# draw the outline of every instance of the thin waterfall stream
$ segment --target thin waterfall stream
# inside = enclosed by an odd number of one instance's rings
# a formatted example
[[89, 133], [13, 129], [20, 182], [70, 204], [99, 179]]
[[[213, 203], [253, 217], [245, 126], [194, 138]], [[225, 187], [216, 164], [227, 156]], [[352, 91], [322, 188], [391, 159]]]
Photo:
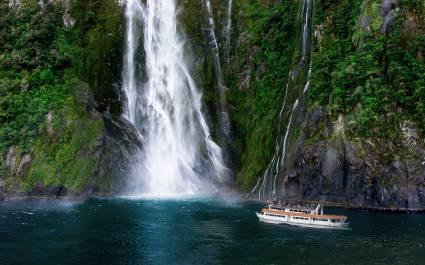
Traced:
[[[210, 0], [202, 0], [206, 11], [208, 28], [207, 27], [209, 45], [212, 52], [212, 58], [214, 67], [216, 82], [218, 89], [220, 100], [218, 117], [219, 123], [222, 133], [225, 138], [226, 143], [229, 144], [231, 139], [231, 135], [230, 120], [227, 107], [226, 92], [227, 89], [224, 82], [223, 77], [223, 71], [221, 66], [220, 55], [220, 49], [215, 31], [216, 27], [212, 6]], [[230, 0], [228, 4], [229, 9], [228, 14], [226, 29], [226, 53], [227, 51], [227, 44], [231, 45], [230, 44], [231, 18], [232, 0]]]
[[[213, 140], [206, 120], [202, 112], [202, 97], [190, 73], [190, 69], [185, 59], [184, 48], [184, 40], [178, 30], [177, 8], [174, 0], [147, 0], [146, 4], [142, 4], [139, 0], [128, 0], [126, 4], [126, 37], [123, 73], [123, 89], [126, 100], [123, 116], [137, 128], [143, 139], [143, 147], [140, 151], [140, 160], [134, 167], [129, 186], [129, 193], [165, 196], [196, 194], [215, 191], [218, 184], [225, 182], [229, 173], [224, 163], [221, 149]], [[142, 43], [145, 56], [144, 72], [138, 65], [142, 64], [138, 59]]]
[[[284, 119], [285, 111], [288, 105], [289, 90], [292, 83], [296, 82], [296, 78], [300, 71], [295, 69], [291, 69], [288, 75], [288, 80], [286, 86], [282, 107], [279, 113], [277, 138], [275, 144], [275, 151], [271, 160], [262, 177], [258, 179], [257, 183], [251, 192], [253, 195], [258, 189], [258, 200], [262, 200], [275, 199], [277, 195], [276, 182], [278, 176], [285, 165], [285, 162], [287, 157], [288, 139], [293, 121], [293, 115], [299, 105], [299, 98], [297, 98], [289, 111], [288, 124], [287, 122], [285, 133], [282, 134], [281, 129]], [[304, 0], [302, 9], [301, 10], [303, 18], [301, 42], [301, 57], [299, 62], [293, 67], [302, 69], [306, 67], [306, 61], [310, 59], [311, 47], [312, 8], [313, 0]], [[307, 77], [304, 84], [302, 93], [306, 93], [309, 90], [312, 65], [310, 61], [309, 67], [307, 71]]]
[[225, 53], [226, 58], [225, 58], [227, 62], [227, 66], [231, 65], [230, 64], [230, 56], [231, 44], [232, 24], [232, 16], [233, 4], [233, 0], [228, 0], [227, 12], [227, 16], [225, 30]]

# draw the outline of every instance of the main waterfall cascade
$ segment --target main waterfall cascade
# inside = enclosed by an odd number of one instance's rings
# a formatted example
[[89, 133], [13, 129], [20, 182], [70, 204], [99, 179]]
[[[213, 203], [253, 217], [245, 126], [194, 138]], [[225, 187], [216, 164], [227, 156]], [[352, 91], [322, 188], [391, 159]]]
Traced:
[[301, 56], [300, 60], [289, 73], [282, 107], [279, 114], [277, 135], [274, 154], [263, 176], [258, 179], [257, 183], [251, 192], [251, 194], [258, 194], [257, 199], [262, 200], [277, 199], [277, 178], [284, 167], [287, 156], [288, 138], [293, 121], [293, 116], [299, 105], [299, 98], [296, 99], [288, 113], [289, 117], [285, 132], [286, 133], [282, 133], [281, 129], [288, 106], [289, 95], [289, 89], [296, 83], [296, 79], [299, 74], [304, 71], [307, 71], [307, 77], [303, 86], [302, 94], [306, 93], [309, 89], [311, 72], [312, 71], [310, 54], [311, 52], [311, 39], [312, 17], [312, 12], [313, 0], [304, 0], [302, 11], [303, 18], [301, 44]]
[[[138, 130], [142, 138], [143, 147], [140, 151], [139, 163], [135, 164], [130, 183], [130, 192], [156, 196], [187, 195], [214, 191], [219, 183], [226, 182], [228, 175], [228, 170], [224, 163], [221, 148], [212, 140], [209, 128], [202, 112], [201, 94], [198, 90], [185, 60], [184, 49], [184, 41], [178, 31], [177, 10], [175, 0], [147, 0], [145, 5], [137, 0], [128, 0], [126, 4], [126, 48], [124, 57], [123, 80], [123, 88], [126, 99], [124, 115]], [[142, 62], [137, 60], [142, 42], [144, 46], [145, 74], [138, 65]]]

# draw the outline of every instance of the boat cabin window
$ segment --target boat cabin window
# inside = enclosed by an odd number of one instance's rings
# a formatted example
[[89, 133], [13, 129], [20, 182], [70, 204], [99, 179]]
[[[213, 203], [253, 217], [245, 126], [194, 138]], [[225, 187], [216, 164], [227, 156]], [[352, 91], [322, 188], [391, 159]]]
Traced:
[[302, 217], [294, 216], [291, 218], [298, 220], [308, 220], [308, 218]]
[[266, 215], [276, 217], [280, 217], [285, 218], [285, 216], [278, 215], [267, 213], [266, 214]]

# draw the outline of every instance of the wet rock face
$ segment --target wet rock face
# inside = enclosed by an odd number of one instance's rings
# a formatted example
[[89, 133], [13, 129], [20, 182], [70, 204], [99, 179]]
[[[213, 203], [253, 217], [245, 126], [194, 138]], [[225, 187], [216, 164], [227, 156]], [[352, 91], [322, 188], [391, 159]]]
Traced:
[[[15, 146], [10, 147], [0, 158], [0, 201], [10, 197], [46, 197], [83, 196], [94, 194], [115, 194], [123, 191], [126, 186], [126, 181], [131, 171], [131, 165], [135, 164], [138, 152], [141, 147], [141, 143], [138, 132], [130, 123], [119, 117], [99, 113], [96, 109], [96, 103], [87, 85], [83, 84], [76, 93], [78, 100], [74, 103], [79, 105], [79, 110], [85, 113], [85, 118], [71, 120], [67, 115], [65, 110], [55, 112], [51, 111], [46, 114], [39, 138], [41, 147], [34, 147], [23, 152], [21, 147]], [[75, 152], [68, 156], [69, 164], [56, 161], [49, 163], [45, 163], [45, 156], [56, 157], [56, 151], [61, 148]], [[80, 164], [81, 160], [87, 161], [91, 165], [81, 178], [81, 173], [70, 175], [73, 170], [80, 170], [75, 166]], [[70, 146], [71, 139], [89, 137], [86, 131], [90, 131], [90, 141], [81, 146]], [[85, 181], [83, 187], [75, 186], [78, 181]], [[93, 130], [92, 124], [98, 124], [99, 129]], [[67, 140], [62, 137], [68, 135]], [[44, 178], [44, 174], [51, 179]], [[50, 150], [47, 146], [53, 146]]]
[[15, 8], [19, 7], [19, 6], [21, 2], [21, 0], [9, 0], [9, 7], [11, 8]]
[[20, 162], [16, 174], [19, 177], [21, 177], [25, 175], [32, 161], [32, 157], [31, 154], [24, 154], [22, 157]]
[[99, 162], [97, 166], [96, 175], [96, 183], [108, 183], [106, 189], [101, 187], [102, 185], [93, 186], [93, 192], [110, 193], [119, 193], [125, 190], [128, 184], [126, 181], [131, 174], [132, 168], [137, 162], [139, 151], [142, 147], [142, 142], [137, 130], [131, 123], [124, 119], [119, 117], [112, 117], [106, 114], [103, 118], [105, 129], [102, 139], [99, 140], [99, 151], [96, 155]]
[[361, 17], [360, 20], [360, 25], [362, 29], [370, 33], [371, 31], [370, 23], [371, 23], [372, 18], [370, 17]]
[[[96, 141], [95, 145], [90, 155], [96, 162], [95, 169], [93, 173], [93, 177], [92, 184], [86, 188], [84, 194], [114, 194], [122, 192], [126, 187], [126, 181], [131, 172], [131, 166], [135, 164], [138, 152], [142, 145], [140, 137], [137, 130], [130, 122], [119, 116], [113, 115], [106, 111], [100, 114], [97, 109], [98, 103], [94, 98], [92, 94], [89, 90], [82, 90], [78, 96], [86, 107], [86, 111], [90, 113], [92, 117], [97, 117], [101, 119], [103, 123], [103, 131]], [[67, 190], [62, 187], [57, 196], [64, 194], [74, 196], [73, 192]]]
[[[384, 141], [342, 140], [328, 135], [325, 140], [319, 141], [308, 147], [302, 139], [304, 135], [299, 138], [288, 154], [291, 158], [280, 176], [281, 185], [280, 198], [283, 202], [294, 201], [315, 202], [319, 201], [354, 207], [364, 207], [398, 209], [425, 209], [425, 167], [420, 160], [407, 157], [401, 157], [397, 160], [386, 162], [382, 155], [390, 145]], [[305, 128], [305, 135], [318, 130], [319, 124], [326, 124], [328, 119], [324, 111], [313, 109], [307, 116]], [[418, 155], [422, 155], [424, 151], [423, 147], [416, 142], [408, 147]], [[415, 138], [415, 131], [412, 127], [408, 130], [404, 127], [406, 138], [405, 145], [409, 144], [408, 139]], [[331, 125], [325, 125], [322, 131], [330, 130]]]
[[321, 164], [322, 172], [326, 179], [330, 181], [334, 180], [335, 179], [334, 175], [341, 175], [340, 169], [342, 168], [340, 165], [340, 159], [335, 149], [331, 148], [330, 148], [328, 149], [327, 149], [322, 159]]
[[46, 186], [40, 184], [36, 184], [32, 189], [30, 193], [24, 194], [33, 197], [46, 197], [57, 198], [75, 195], [73, 196], [78, 196], [79, 194], [69, 191], [61, 185], [55, 185], [46, 187]]
[[9, 174], [15, 172], [16, 158], [16, 154], [15, 147], [10, 147], [6, 155], [5, 162], [5, 171], [9, 173]]
[[9, 149], [4, 160], [4, 172], [5, 176], [8, 176], [14, 178], [19, 178], [23, 176], [27, 173], [28, 169], [31, 164], [32, 160], [32, 158], [31, 154], [27, 153], [22, 153], [16, 150], [17, 149], [13, 146], [9, 148]]
[[[308, 164], [303, 165], [299, 170], [296, 175], [288, 179], [284, 185], [283, 200], [325, 201], [340, 204], [356, 207], [366, 207], [416, 209], [425, 208], [424, 186], [423, 179], [425, 172], [423, 169], [418, 169], [416, 164], [411, 165], [413, 161], [402, 162], [397, 161], [390, 165], [382, 165], [380, 161], [375, 159], [371, 156], [364, 159], [359, 163], [344, 160], [343, 156], [337, 156], [334, 149], [325, 145], [321, 145], [304, 154], [306, 160], [310, 160]], [[412, 176], [403, 169], [409, 166], [414, 167]], [[348, 169], [343, 168], [344, 163], [348, 163]]]
[[382, 0], [381, 13], [382, 18], [383, 16], [383, 21], [380, 32], [384, 34], [388, 33], [395, 19], [395, 14], [394, 16], [393, 10], [396, 6], [398, 1], [394, 0]]
[[[36, 186], [26, 195], [35, 196], [60, 197], [69, 196], [73, 197], [78, 196], [84, 196], [96, 194], [117, 194], [123, 192], [127, 185], [126, 180], [131, 172], [131, 166], [135, 164], [137, 157], [138, 151], [141, 147], [141, 141], [136, 129], [127, 121], [119, 117], [113, 117], [107, 114], [103, 115], [95, 111], [93, 107], [88, 108], [93, 114], [102, 118], [104, 127], [102, 134], [98, 138], [94, 146], [87, 155], [95, 161], [94, 171], [92, 173], [90, 184], [81, 192], [77, 192], [66, 188], [62, 185], [47, 186], [39, 185]], [[26, 160], [24, 155], [18, 170], [26, 167]]]

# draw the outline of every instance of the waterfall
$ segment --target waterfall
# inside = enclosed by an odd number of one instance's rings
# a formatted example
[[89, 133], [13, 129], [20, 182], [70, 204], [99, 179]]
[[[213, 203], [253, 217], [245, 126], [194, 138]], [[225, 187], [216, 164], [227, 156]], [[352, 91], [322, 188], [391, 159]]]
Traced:
[[[212, 51], [212, 57], [215, 73], [217, 86], [218, 88], [220, 100], [219, 113], [219, 119], [220, 127], [227, 143], [231, 140], [230, 121], [227, 108], [226, 91], [227, 89], [224, 83], [223, 78], [223, 74], [220, 59], [220, 52], [218, 43], [215, 31], [216, 27], [211, 2], [210, 0], [205, 0], [203, 1], [206, 11], [208, 28], [207, 28], [209, 43], [209, 45]], [[230, 0], [229, 4], [231, 9], [232, 2]], [[231, 28], [231, 23], [227, 25]]]
[[9, 0], [9, 7], [12, 8], [16, 8], [20, 6], [21, 2], [21, 0]]
[[230, 57], [231, 43], [232, 23], [232, 16], [233, 0], [228, 0], [227, 13], [226, 25], [225, 30], [225, 49], [227, 64], [229, 67], [230, 63]]
[[211, 4], [210, 0], [204, 0], [204, 4], [206, 9], [207, 15], [208, 29], [207, 27], [209, 41], [209, 45], [212, 50], [213, 60], [216, 76], [217, 81], [219, 88], [220, 100], [223, 105], [226, 101], [225, 92], [225, 87], [223, 82], [223, 78], [221, 65], [220, 60], [219, 46], [215, 32], [215, 22]]
[[284, 166], [284, 162], [286, 157], [287, 143], [288, 138], [290, 130], [292, 123], [293, 115], [295, 111], [299, 104], [299, 99], [297, 99], [294, 104], [290, 115], [286, 131], [283, 142], [281, 158], [280, 161], [280, 165], [278, 162], [276, 166], [277, 167], [276, 170], [277, 171], [274, 177], [273, 186], [272, 196], [275, 196], [276, 194], [276, 181], [279, 171], [278, 164], [280, 167]]
[[[271, 199], [275, 199], [277, 195], [276, 186], [277, 177], [285, 165], [287, 154], [288, 139], [293, 120], [294, 113], [299, 105], [299, 98], [296, 99], [291, 109], [286, 127], [285, 134], [282, 135], [281, 128], [284, 121], [284, 116], [288, 100], [290, 87], [295, 86], [296, 78], [300, 73], [299, 68], [305, 68], [305, 62], [308, 57], [310, 57], [311, 50], [311, 46], [312, 8], [312, 0], [304, 0], [302, 10], [301, 10], [303, 17], [301, 43], [301, 57], [298, 63], [290, 71], [288, 75], [288, 80], [286, 85], [283, 103], [278, 118], [278, 128], [274, 154], [262, 177], [261, 176], [251, 193], [254, 194], [258, 190], [258, 200]], [[308, 91], [310, 84], [310, 78], [312, 70], [311, 63], [308, 69], [307, 77], [304, 84], [302, 94]], [[261, 180], [261, 186], [259, 184]]]
[[136, 125], [136, 116], [138, 116], [137, 102], [138, 98], [138, 87], [139, 85], [136, 79], [136, 67], [135, 56], [139, 43], [141, 23], [143, 23], [144, 11], [139, 1], [128, 0], [125, 11], [126, 23], [126, 38], [125, 47], [126, 51], [124, 55], [123, 72], [123, 86], [126, 99], [126, 103], [124, 113], [124, 117], [133, 124]]
[[[215, 184], [225, 182], [228, 171], [223, 161], [221, 148], [212, 140], [207, 123], [202, 112], [201, 94], [191, 76], [184, 54], [184, 41], [178, 31], [177, 11], [175, 0], [147, 0], [146, 5], [142, 4], [137, 0], [128, 0], [126, 4], [126, 32], [125, 53], [123, 59], [123, 91], [125, 95], [125, 106], [123, 116], [137, 128], [142, 138], [143, 147], [140, 151], [139, 162], [134, 167], [130, 185], [131, 192], [153, 195], [166, 196], [189, 194], [214, 191]], [[140, 48], [142, 41], [144, 50], [145, 62], [145, 72], [140, 70], [138, 57], [143, 53]]]
[[310, 37], [311, 22], [312, 12], [312, 0], [304, 0], [303, 9], [304, 16], [302, 42], [302, 60], [305, 60], [305, 58], [308, 54], [310, 50], [310, 46], [311, 42]]
[[49, 4], [50, 4], [54, 1], [52, 0], [39, 0], [38, 4], [39, 2], [39, 4], [42, 8]]
[[303, 93], [307, 93], [310, 87], [310, 82], [312, 71], [312, 61], [310, 61], [310, 64], [307, 76], [307, 81], [304, 87]]

